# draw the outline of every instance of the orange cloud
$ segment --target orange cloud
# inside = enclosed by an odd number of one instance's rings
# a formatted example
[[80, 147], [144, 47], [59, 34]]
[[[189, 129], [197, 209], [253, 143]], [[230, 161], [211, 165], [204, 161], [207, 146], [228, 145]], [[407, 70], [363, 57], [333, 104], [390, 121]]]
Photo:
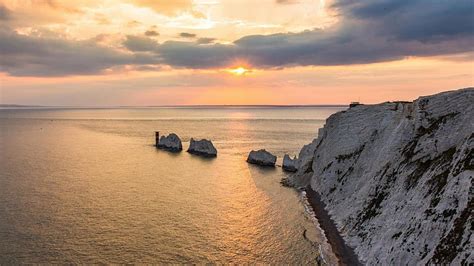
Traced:
[[8, 23], [11, 25], [20, 27], [33, 25], [38, 26], [49, 23], [61, 23], [71, 19], [71, 15], [81, 15], [83, 8], [97, 5], [97, 1], [90, 0], [72, 1], [41, 0], [24, 0], [20, 1], [16, 0], [1, 0], [0, 6], [4, 6], [11, 14]]
[[139, 6], [148, 7], [159, 13], [170, 16], [173, 16], [182, 13], [186, 13], [184, 12], [190, 13], [194, 15], [200, 16], [201, 14], [193, 9], [193, 0], [172, 0], [174, 1], [166, 0], [132, 0], [132, 3]]

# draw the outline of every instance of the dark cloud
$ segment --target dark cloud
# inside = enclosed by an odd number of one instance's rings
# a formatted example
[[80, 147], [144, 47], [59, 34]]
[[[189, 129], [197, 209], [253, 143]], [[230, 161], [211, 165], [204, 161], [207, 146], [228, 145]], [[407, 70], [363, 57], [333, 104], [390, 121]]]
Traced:
[[209, 44], [214, 43], [216, 39], [214, 38], [210, 38], [202, 37], [204, 38], [200, 38], [197, 40], [196, 41], [197, 44]]
[[180, 37], [187, 38], [194, 38], [198, 35], [191, 33], [183, 32], [179, 34]]
[[474, 29], [474, 1], [470, 0], [458, 0], [454, 1], [436, 0], [371, 0], [363, 1], [339, 0], [333, 5], [348, 19], [354, 19], [367, 24], [366, 26], [380, 34], [402, 40], [414, 40], [426, 42], [431, 41], [437, 41], [455, 37], [472, 36]]
[[147, 36], [152, 37], [159, 36], [159, 32], [158, 32], [154, 30], [147, 30], [144, 34]]
[[365, 1], [339, 0], [331, 7], [340, 13], [341, 21], [330, 29], [305, 31], [304, 32], [246, 36], [229, 45], [213, 44], [203, 46], [196, 42], [165, 42], [157, 50], [165, 63], [173, 66], [193, 68], [219, 67], [230, 64], [236, 60], [245, 60], [256, 67], [273, 68], [289, 66], [362, 64], [396, 60], [411, 56], [437, 56], [471, 52], [474, 41], [473, 1], [460, 0], [456, 1], [394, 0], [371, 0]]
[[125, 65], [134, 65], [157, 64], [157, 59], [149, 55], [137, 53], [133, 54], [129, 53], [123, 53], [110, 48], [100, 46], [90, 41], [70, 41], [61, 39], [34, 37], [19, 34], [10, 30], [0, 29], [0, 65], [2, 70], [12, 75], [19, 76], [58, 76], [98, 74], [107, 69]]
[[142, 52], [153, 51], [157, 49], [158, 47], [158, 43], [152, 39], [147, 37], [137, 36], [132, 35], [128, 35], [127, 34], [126, 39], [123, 43], [124, 46], [131, 51], [138, 52]]
[[234, 57], [240, 56], [233, 45], [214, 44], [212, 45], [199, 45], [194, 42], [188, 42], [168, 41], [159, 46], [157, 51], [165, 63], [173, 66], [193, 68], [208, 68], [226, 66]]
[[12, 19], [11, 18], [11, 11], [7, 8], [4, 6], [0, 4], [0, 21], [4, 21]]

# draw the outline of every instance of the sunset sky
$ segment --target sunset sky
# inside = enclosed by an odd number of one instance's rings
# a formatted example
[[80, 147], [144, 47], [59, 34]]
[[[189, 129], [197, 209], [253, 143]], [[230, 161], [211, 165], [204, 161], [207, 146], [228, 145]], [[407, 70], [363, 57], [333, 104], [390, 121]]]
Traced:
[[6, 104], [62, 105], [83, 106], [206, 104], [346, 104], [352, 101], [371, 103], [393, 100], [412, 100], [419, 96], [474, 85], [474, 0], [331, 0], [106, 0], [102, 1], [86, 0], [0, 0], [0, 102]]

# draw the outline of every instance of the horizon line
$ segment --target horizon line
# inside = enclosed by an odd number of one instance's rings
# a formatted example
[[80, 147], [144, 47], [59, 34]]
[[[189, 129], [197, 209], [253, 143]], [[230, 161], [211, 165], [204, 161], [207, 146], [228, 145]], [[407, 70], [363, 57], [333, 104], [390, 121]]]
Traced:
[[350, 104], [290, 104], [286, 105], [282, 104], [196, 104], [162, 105], [99, 105], [95, 106], [79, 105], [39, 105], [17, 104], [0, 104], [0, 108], [162, 108], [185, 107], [348, 107]]

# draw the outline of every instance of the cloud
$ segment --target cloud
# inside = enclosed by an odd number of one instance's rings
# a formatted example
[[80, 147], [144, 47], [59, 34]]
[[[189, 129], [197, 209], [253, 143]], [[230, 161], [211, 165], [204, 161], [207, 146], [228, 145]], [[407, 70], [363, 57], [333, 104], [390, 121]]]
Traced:
[[142, 23], [136, 20], [132, 20], [130, 21], [126, 24], [128, 28], [129, 27], [132, 28], [141, 26], [142, 24]]
[[154, 30], [148, 30], [144, 33], [147, 37], [148, 36], [152, 37], [159, 36], [159, 32], [158, 32]]
[[200, 38], [196, 40], [196, 43], [199, 44], [210, 44], [216, 41], [216, 39], [215, 38], [211, 38], [203, 37], [204, 38]]
[[256, 67], [273, 68], [292, 66], [362, 64], [396, 60], [411, 56], [436, 56], [470, 52], [474, 43], [473, 2], [469, 0], [448, 1], [402, 0], [365, 1], [339, 0], [331, 7], [340, 13], [341, 19], [338, 24], [324, 30], [317, 29], [298, 33], [284, 33], [269, 35], [256, 35], [244, 37], [229, 45], [215, 44], [202, 46], [197, 42], [164, 42], [157, 50], [164, 63], [177, 67], [198, 68], [209, 68], [225, 66], [237, 60], [244, 60]]
[[11, 19], [11, 11], [3, 5], [0, 4], [0, 20], [2, 21], [6, 21]]
[[93, 7], [99, 4], [99, 2], [92, 0], [70, 1], [48, 0], [0, 0], [0, 17], [2, 17], [2, 13], [7, 12], [8, 18], [8, 26], [13, 27], [31, 27], [32, 25], [39, 26], [50, 23], [62, 23], [74, 16], [80, 15], [87, 8]]
[[137, 36], [132, 35], [128, 35], [127, 34], [126, 39], [123, 43], [124, 46], [131, 51], [138, 52], [155, 51], [158, 47], [158, 43], [152, 39], [147, 37]]
[[95, 13], [94, 20], [95, 20], [97, 24], [102, 25], [112, 24], [111, 23], [111, 21], [106, 15], [98, 13], [96, 15]]
[[225, 45], [221, 44], [207, 45], [199, 45], [194, 42], [167, 41], [159, 46], [157, 50], [164, 63], [175, 67], [198, 68], [211, 68], [227, 66], [230, 61], [239, 55], [234, 45]]
[[198, 35], [191, 33], [183, 32], [179, 34], [180, 37], [187, 38], [194, 38]]
[[346, 19], [353, 19], [362, 21], [379, 34], [395, 38], [399, 40], [415, 40], [424, 42], [433, 41], [437, 41], [455, 37], [472, 36], [474, 28], [474, 2], [470, 0], [442, 1], [422, 0], [371, 0], [363, 1], [339, 0], [333, 6], [345, 15]]
[[158, 60], [155, 57], [139, 53], [125, 53], [106, 47], [100, 46], [91, 41], [77, 41], [54, 38], [45, 38], [22, 35], [10, 30], [0, 29], [0, 65], [2, 70], [14, 76], [57, 76], [98, 74], [107, 69], [127, 65], [135, 65], [158, 64]]
[[148, 7], [159, 13], [170, 16], [173, 16], [183, 12], [192, 12], [193, 4], [193, 0], [171, 0], [173, 1], [167, 0], [129, 0], [134, 4], [139, 6]]
[[299, 0], [276, 0], [275, 2], [278, 4], [296, 4], [300, 2]]
[[[159, 44], [145, 33], [143, 36], [127, 35], [122, 44], [129, 52], [121, 51], [99, 45], [96, 41], [86, 41], [68, 40], [63, 37], [46, 35], [33, 36], [22, 35], [0, 26], [0, 68], [11, 75], [49, 76], [96, 74], [108, 69], [132, 64], [135, 69], [152, 69], [167, 65], [172, 67], [197, 69], [227, 67], [235, 62], [244, 61], [256, 68], [275, 68], [312, 65], [317, 66], [363, 64], [397, 60], [412, 56], [437, 56], [447, 58], [463, 58], [454, 56], [471, 52], [474, 41], [474, 3], [470, 0], [445, 1], [411, 0], [370, 0], [364, 1], [336, 0], [331, 7], [340, 17], [339, 22], [329, 28], [309, 30], [303, 32], [245, 36], [229, 44], [216, 43], [212, 38], [197, 38], [196, 34], [183, 32], [179, 35], [188, 41], [169, 41]], [[181, 1], [137, 1], [143, 4], [176, 4]], [[8, 9], [0, 9], [0, 18], [10, 18], [9, 6]], [[187, 7], [174, 7], [169, 10], [182, 10]]]

